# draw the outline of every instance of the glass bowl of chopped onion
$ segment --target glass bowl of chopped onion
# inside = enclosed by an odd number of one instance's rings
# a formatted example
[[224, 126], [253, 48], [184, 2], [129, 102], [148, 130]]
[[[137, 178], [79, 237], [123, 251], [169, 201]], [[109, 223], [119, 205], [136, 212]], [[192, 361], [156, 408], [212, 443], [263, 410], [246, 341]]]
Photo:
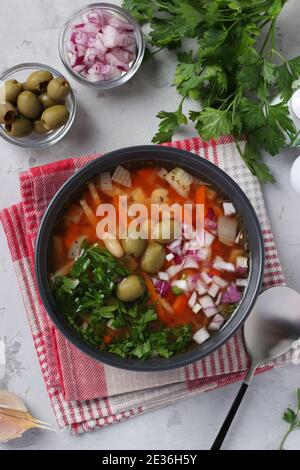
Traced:
[[59, 41], [59, 50], [61, 59], [69, 73], [81, 84], [92, 88], [105, 90], [115, 88], [129, 81], [135, 74], [141, 65], [145, 51], [145, 43], [143, 34], [139, 25], [123, 8], [107, 3], [93, 3], [78, 10], [69, 17], [61, 30]]

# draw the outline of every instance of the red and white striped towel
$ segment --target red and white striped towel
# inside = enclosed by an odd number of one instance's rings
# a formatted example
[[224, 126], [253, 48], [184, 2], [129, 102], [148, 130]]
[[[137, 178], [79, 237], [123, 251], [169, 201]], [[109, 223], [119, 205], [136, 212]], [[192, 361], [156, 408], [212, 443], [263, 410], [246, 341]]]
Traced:
[[[70, 159], [31, 169], [20, 176], [21, 194], [21, 202], [0, 212], [0, 217], [5, 231], [27, 313], [39, 361], [55, 415], [61, 428], [68, 428], [75, 432], [82, 432], [106, 426], [171, 403], [179, 399], [240, 380], [244, 375], [247, 368], [247, 357], [240, 332], [210, 356], [196, 363], [177, 370], [158, 373], [139, 373], [118, 370], [99, 363], [84, 354], [66, 340], [52, 324], [38, 296], [34, 277], [33, 258], [35, 242], [40, 221], [50, 201], [62, 184], [86, 163], [101, 155], [93, 155], [76, 159]], [[223, 137], [217, 141], [203, 142], [198, 138], [172, 143], [166, 145], [190, 151], [218, 165], [234, 179], [245, 192], [252, 203], [259, 218], [263, 231], [266, 254], [264, 284], [265, 288], [284, 283], [283, 276], [258, 180], [248, 170], [238, 154], [232, 137]], [[270, 369], [274, 363], [260, 369], [261, 372]], [[289, 356], [281, 359], [280, 363], [289, 361]]]

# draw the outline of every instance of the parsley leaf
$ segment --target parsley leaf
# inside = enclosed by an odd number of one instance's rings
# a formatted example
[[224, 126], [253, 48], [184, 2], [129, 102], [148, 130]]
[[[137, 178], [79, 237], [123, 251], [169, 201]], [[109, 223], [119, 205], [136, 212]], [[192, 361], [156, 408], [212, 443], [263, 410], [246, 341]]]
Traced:
[[161, 111], [157, 116], [161, 121], [159, 126], [159, 130], [152, 140], [153, 143], [163, 143], [170, 140], [177, 129], [183, 124], [187, 124], [187, 120], [186, 116], [182, 112], [182, 103], [175, 112], [171, 112]]
[[199, 132], [204, 140], [208, 140], [212, 138], [217, 138], [223, 135], [229, 134], [233, 128], [232, 120], [231, 115], [228, 111], [218, 110], [207, 106], [204, 110], [197, 114], [190, 114], [190, 119], [197, 121], [196, 127]]
[[180, 290], [180, 288], [176, 286], [172, 286], [171, 290], [175, 295], [179, 295], [183, 292], [181, 288]]

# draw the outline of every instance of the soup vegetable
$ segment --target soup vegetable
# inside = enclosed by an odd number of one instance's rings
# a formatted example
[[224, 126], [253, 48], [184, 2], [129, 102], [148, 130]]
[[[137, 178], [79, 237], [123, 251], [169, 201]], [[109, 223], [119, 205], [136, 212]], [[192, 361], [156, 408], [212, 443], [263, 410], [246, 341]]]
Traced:
[[[159, 357], [167, 358], [186, 351], [206, 341], [222, 327], [235, 311], [247, 286], [249, 270], [249, 255], [241, 218], [230, 200], [209, 184], [194, 177], [181, 168], [175, 168], [170, 171], [160, 168], [147, 167], [131, 171], [119, 166], [113, 174], [105, 173], [87, 183], [75, 200], [66, 207], [57, 222], [53, 233], [49, 252], [50, 268], [50, 282], [53, 295], [60, 309], [74, 329], [98, 349], [123, 357], [144, 359]], [[112, 204], [118, 216], [118, 232], [104, 239], [97, 237], [99, 223], [103, 218], [96, 209], [102, 204]], [[150, 215], [154, 203], [161, 209], [158, 220], [154, 223], [152, 218], [142, 218], [137, 229], [130, 231], [130, 224], [133, 219], [130, 209], [135, 203], [144, 204]], [[181, 218], [175, 214], [166, 216], [165, 207], [176, 203], [182, 208]], [[121, 196], [127, 196], [129, 210], [124, 214], [119, 205]], [[198, 215], [197, 206], [203, 209], [203, 226], [200, 235], [197, 222]], [[192, 209], [187, 213], [183, 210], [186, 204]], [[128, 232], [121, 231], [129, 225]]]

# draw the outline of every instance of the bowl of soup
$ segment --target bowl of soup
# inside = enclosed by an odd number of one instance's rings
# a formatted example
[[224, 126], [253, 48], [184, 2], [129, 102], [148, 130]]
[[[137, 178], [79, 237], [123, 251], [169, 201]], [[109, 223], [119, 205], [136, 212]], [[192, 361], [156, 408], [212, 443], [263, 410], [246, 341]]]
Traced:
[[186, 151], [152, 145], [133, 147], [117, 150], [91, 162], [69, 179], [54, 197], [41, 223], [36, 245], [35, 268], [39, 293], [49, 315], [62, 334], [81, 350], [98, 360], [119, 368], [142, 371], [159, 371], [183, 366], [207, 356], [227, 341], [243, 324], [259, 293], [263, 276], [264, 256], [263, 239], [258, 219], [250, 202], [238, 185], [223, 171], [204, 159]]

